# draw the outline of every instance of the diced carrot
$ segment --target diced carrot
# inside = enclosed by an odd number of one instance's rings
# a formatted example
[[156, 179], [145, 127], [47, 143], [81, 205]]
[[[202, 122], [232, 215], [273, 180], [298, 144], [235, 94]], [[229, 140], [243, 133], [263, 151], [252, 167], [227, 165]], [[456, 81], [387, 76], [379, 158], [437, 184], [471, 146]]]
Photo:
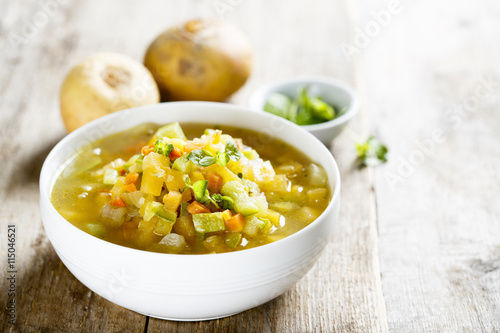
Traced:
[[139, 179], [139, 173], [135, 172], [131, 173], [129, 173], [125, 178], [124, 183], [125, 185], [132, 184], [137, 185], [137, 183]]
[[176, 147], [175, 146], [169, 156], [170, 160], [173, 161], [178, 158], [182, 156], [183, 154], [183, 152], [178, 148]]
[[207, 207], [200, 203], [196, 201], [194, 201], [187, 207], [187, 211], [191, 214], [208, 213], [212, 212], [207, 208]]
[[121, 197], [119, 197], [117, 198], [112, 201], [111, 200], [111, 205], [118, 207], [126, 207], [126, 204]]
[[192, 150], [204, 148], [205, 144], [199, 143], [195, 143], [191, 141], [189, 142], [187, 142], [184, 148], [184, 151], [187, 153], [191, 152]]
[[211, 192], [220, 192], [221, 189], [223, 185], [223, 177], [214, 172], [209, 172], [207, 175], [208, 184], [208, 188], [210, 191]]
[[238, 213], [230, 218], [229, 220], [225, 221], [225, 224], [227, 228], [230, 232], [239, 232], [243, 230], [243, 227], [245, 223], [245, 217], [240, 213]]
[[150, 153], [154, 151], [154, 146], [143, 146], [141, 150], [141, 153], [145, 156], [146, 156]]
[[129, 183], [131, 184], [127, 184], [122, 187], [123, 191], [128, 192], [133, 192], [137, 191], [136, 185], [133, 183]]
[[120, 175], [123, 176], [126, 174], [126, 170], [124, 169], [123, 168], [120, 172]]
[[222, 212], [222, 217], [224, 220], [225, 221], [229, 220], [233, 215], [231, 211], [230, 210], [226, 210]]

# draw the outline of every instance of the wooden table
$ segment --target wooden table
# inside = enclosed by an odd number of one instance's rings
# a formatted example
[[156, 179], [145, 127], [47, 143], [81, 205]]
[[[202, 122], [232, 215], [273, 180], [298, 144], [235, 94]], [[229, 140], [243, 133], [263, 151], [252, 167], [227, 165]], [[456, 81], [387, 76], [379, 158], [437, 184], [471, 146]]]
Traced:
[[[8, 308], [7, 224], [16, 226], [16, 325], [9, 324], [6, 309], [0, 318], [0, 331], [11, 332], [310, 332], [500, 332], [500, 121], [498, 107], [500, 96], [500, 2], [491, 0], [349, 1], [206, 0], [162, 1], [115, 0], [111, 1], [0, 1], [0, 157], [1, 283], [0, 304]], [[331, 150], [339, 164], [343, 183], [341, 215], [333, 238], [318, 263], [293, 289], [264, 305], [232, 317], [205, 322], [179, 323], [148, 318], [115, 305], [86, 289], [61, 263], [44, 233], [39, 212], [38, 178], [41, 166], [49, 150], [65, 135], [58, 108], [58, 91], [66, 71], [86, 56], [97, 51], [117, 51], [141, 60], [148, 44], [162, 29], [192, 17], [219, 17], [235, 24], [251, 38], [255, 48], [255, 67], [251, 79], [229, 102], [245, 105], [251, 92], [267, 81], [300, 75], [326, 75], [351, 83], [363, 98], [362, 111], [350, 127], [362, 137], [374, 134], [390, 146], [390, 162], [377, 168], [355, 169], [354, 143], [345, 133], [335, 140]]]

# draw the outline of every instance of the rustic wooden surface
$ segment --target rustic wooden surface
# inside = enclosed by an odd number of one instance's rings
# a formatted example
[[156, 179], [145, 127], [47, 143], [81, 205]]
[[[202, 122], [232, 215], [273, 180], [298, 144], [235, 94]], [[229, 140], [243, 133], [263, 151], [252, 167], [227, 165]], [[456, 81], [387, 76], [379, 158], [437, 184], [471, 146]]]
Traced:
[[[17, 225], [17, 324], [9, 325], [6, 309], [0, 318], [0, 331], [13, 332], [384, 332], [500, 332], [500, 219], [499, 190], [500, 140], [498, 103], [500, 96], [500, 46], [500, 4], [492, 0], [351, 1], [347, 0], [276, 1], [253, 0], [127, 1], [4, 1], [0, 1], [0, 180], [0, 272], [0, 305], [7, 306], [7, 224]], [[363, 98], [363, 110], [350, 127], [362, 137], [374, 132], [391, 147], [390, 162], [373, 170], [353, 168], [354, 153], [352, 140], [344, 134], [335, 141], [331, 149], [339, 164], [343, 181], [341, 214], [335, 235], [318, 263], [294, 288], [271, 302], [238, 315], [214, 321], [183, 323], [164, 321], [139, 315], [108, 302], [84, 287], [61, 263], [44, 234], [39, 212], [38, 177], [45, 155], [65, 134], [58, 112], [58, 89], [67, 70], [85, 56], [98, 51], [118, 51], [140, 60], [151, 39], [168, 26], [192, 17], [218, 17], [238, 25], [251, 39], [255, 48], [255, 68], [251, 80], [230, 102], [245, 105], [251, 92], [265, 82], [278, 78], [318, 74], [336, 77], [353, 85]]]

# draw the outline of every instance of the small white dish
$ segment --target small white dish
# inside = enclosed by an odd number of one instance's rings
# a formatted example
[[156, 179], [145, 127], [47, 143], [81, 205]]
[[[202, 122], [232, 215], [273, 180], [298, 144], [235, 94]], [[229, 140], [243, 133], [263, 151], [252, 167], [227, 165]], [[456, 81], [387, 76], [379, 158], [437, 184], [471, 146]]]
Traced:
[[[185, 321], [212, 319], [232, 315], [260, 305], [282, 294], [304, 276], [314, 264], [332, 236], [340, 205], [340, 175], [336, 162], [327, 148], [308, 132], [286, 120], [263, 112], [258, 113], [230, 104], [203, 102], [173, 102], [145, 106], [117, 112], [93, 121], [69, 134], [55, 146], [46, 159], [40, 175], [40, 203], [42, 219], [46, 233], [59, 257], [69, 270], [88, 288], [112, 302], [134, 311], [157, 318]], [[273, 243], [258, 247], [230, 253], [202, 255], [182, 255], [147, 252], [117, 245], [87, 234], [70, 223], [59, 214], [49, 199], [56, 180], [63, 170], [66, 162], [80, 148], [101, 138], [147, 122], [163, 124], [175, 121], [227, 125], [250, 129], [258, 132], [256, 143], [263, 144], [271, 137], [276, 137], [298, 149], [325, 169], [331, 194], [331, 201], [325, 211], [308, 226], [292, 235]]]
[[282, 93], [292, 98], [296, 97], [300, 88], [307, 86], [309, 87], [309, 93], [313, 96], [319, 96], [326, 102], [334, 107], [336, 112], [342, 112], [341, 116], [330, 121], [318, 124], [300, 126], [315, 136], [326, 145], [330, 145], [335, 137], [339, 135], [348, 122], [356, 115], [359, 110], [360, 106], [359, 98], [353, 89], [348, 85], [338, 80], [320, 76], [316, 77], [301, 77], [293, 79], [287, 79], [274, 82], [264, 85], [253, 93], [249, 100], [249, 107], [253, 110], [262, 112], [269, 96], [274, 93]]

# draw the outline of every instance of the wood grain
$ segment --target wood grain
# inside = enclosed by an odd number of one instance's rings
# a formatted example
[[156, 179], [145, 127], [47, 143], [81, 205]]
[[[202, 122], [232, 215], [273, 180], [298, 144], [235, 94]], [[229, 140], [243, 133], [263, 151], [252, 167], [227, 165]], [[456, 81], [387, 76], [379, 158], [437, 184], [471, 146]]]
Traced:
[[[0, 272], [0, 305], [7, 303], [6, 224], [17, 225], [17, 325], [11, 326], [4, 315], [0, 316], [0, 331], [11, 332], [458, 332], [500, 332], [500, 239], [498, 193], [500, 186], [498, 167], [500, 161], [498, 104], [500, 97], [499, 49], [500, 5], [490, 0], [479, 0], [474, 7], [464, 0], [401, 2], [398, 13], [390, 15], [389, 22], [376, 33], [372, 32], [367, 45], [359, 48], [358, 54], [348, 59], [339, 47], [341, 43], [355, 44], [358, 35], [390, 6], [388, 1], [279, 1], [169, 0], [61, 1], [46, 9], [41, 2], [32, 0], [20, 2], [0, 2], [0, 158], [4, 162], [0, 176]], [[390, 145], [391, 162], [376, 169], [357, 169], [353, 164], [355, 153], [352, 140], [344, 133], [335, 142], [332, 149], [342, 175], [342, 208], [335, 235], [317, 264], [292, 290], [259, 307], [231, 317], [211, 321], [181, 323], [148, 318], [112, 304], [88, 290], [63, 266], [45, 236], [39, 214], [38, 177], [44, 158], [65, 133], [58, 112], [58, 89], [69, 68], [91, 53], [102, 51], [123, 52], [141, 61], [146, 46], [166, 27], [192, 17], [217, 17], [234, 23], [250, 37], [255, 47], [255, 67], [251, 80], [229, 101], [244, 106], [253, 90], [271, 80], [302, 75], [328, 75], [351, 83], [363, 98], [363, 109], [350, 127], [363, 138], [373, 132]], [[466, 111], [466, 104], [490, 79], [491, 92]], [[26, 36], [26, 26], [45, 11], [48, 19]], [[432, 151], [423, 154], [422, 163], [405, 170], [403, 161], [418, 158], [425, 147]], [[444, 141], [429, 143], [437, 129], [442, 129]], [[11, 33], [26, 37], [26, 43], [15, 44]], [[214, 6], [219, 3], [229, 4], [222, 13]]]
[[[500, 32], [498, 3], [480, 1], [471, 8], [465, 1], [439, 2], [422, 1], [409, 4], [373, 42], [364, 52], [366, 62], [364, 74], [371, 116], [382, 139], [391, 145], [391, 162], [376, 170], [375, 186], [377, 194], [382, 279], [389, 329], [396, 332], [500, 332], [500, 256], [499, 199], [500, 179], [498, 175], [500, 134], [497, 129], [499, 124], [498, 103], [500, 95], [498, 64], [499, 48], [489, 41]], [[369, 17], [371, 6], [381, 9], [385, 1], [365, 3], [365, 17]], [[496, 84], [490, 93], [482, 82], [491, 78]], [[443, 131], [442, 140], [433, 139], [433, 132]], [[469, 112], [467, 104], [477, 98], [477, 103]], [[400, 180], [392, 180], [391, 175], [401, 176]], [[476, 96], [477, 89], [487, 97]], [[441, 15], [450, 10], [450, 15]]]

